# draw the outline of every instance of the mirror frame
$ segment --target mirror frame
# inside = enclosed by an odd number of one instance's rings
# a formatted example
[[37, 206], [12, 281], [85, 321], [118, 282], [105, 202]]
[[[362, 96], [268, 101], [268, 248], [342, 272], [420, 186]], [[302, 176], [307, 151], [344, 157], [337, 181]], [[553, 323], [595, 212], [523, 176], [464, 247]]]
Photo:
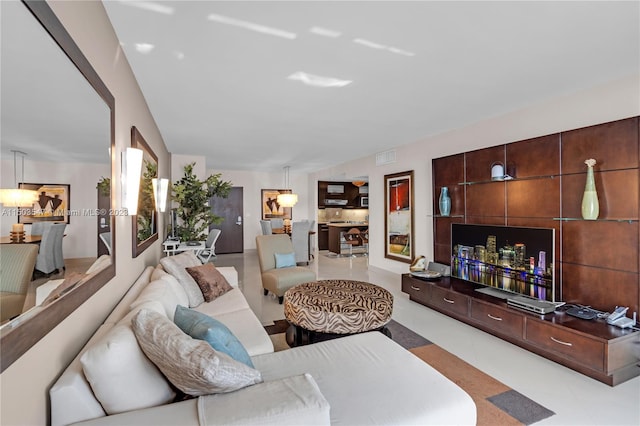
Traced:
[[[137, 237], [138, 233], [138, 215], [132, 215], [132, 254], [133, 258], [136, 258], [154, 242], [158, 240], [158, 222], [157, 224], [158, 214], [154, 209], [154, 213], [156, 216], [156, 221], [155, 232], [148, 238], [140, 242]], [[131, 144], [132, 148], [137, 148], [143, 150], [145, 154], [151, 157], [155, 162], [157, 168], [158, 162], [157, 156], [150, 147], [137, 128], [134, 125], [131, 129]], [[139, 197], [143, 196], [141, 187], [139, 190]], [[141, 176], [141, 180], [144, 173], [144, 162]]]
[[[112, 244], [111, 264], [55, 302], [45, 307], [37, 307], [5, 325], [0, 331], [0, 374], [6, 369], [108, 282], [115, 277], [116, 265], [116, 243], [115, 216], [111, 216]], [[110, 109], [111, 184], [111, 205], [114, 206], [115, 183], [115, 99], [104, 83], [50, 7], [45, 1], [35, 0], [21, 0], [22, 2], [59, 46]]]

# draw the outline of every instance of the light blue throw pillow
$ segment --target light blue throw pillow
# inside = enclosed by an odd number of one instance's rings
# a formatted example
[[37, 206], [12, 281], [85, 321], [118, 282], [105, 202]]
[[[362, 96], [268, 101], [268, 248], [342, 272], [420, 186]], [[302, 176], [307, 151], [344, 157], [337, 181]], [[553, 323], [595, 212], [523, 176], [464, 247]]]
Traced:
[[275, 253], [276, 268], [281, 268], [294, 267], [297, 265], [295, 259], [295, 253]]
[[242, 344], [224, 324], [217, 320], [207, 315], [191, 309], [178, 305], [175, 312], [174, 323], [184, 332], [193, 338], [206, 341], [210, 344], [213, 349], [225, 353], [237, 361], [241, 362], [254, 369], [254, 366], [250, 357]]

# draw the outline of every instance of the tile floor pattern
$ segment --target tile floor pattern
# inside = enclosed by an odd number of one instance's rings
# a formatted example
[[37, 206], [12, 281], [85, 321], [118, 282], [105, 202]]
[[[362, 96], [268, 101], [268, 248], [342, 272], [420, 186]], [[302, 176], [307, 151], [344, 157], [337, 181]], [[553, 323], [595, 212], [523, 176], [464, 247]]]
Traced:
[[[409, 300], [407, 295], [401, 292], [401, 282], [400, 275], [369, 266], [367, 258], [330, 258], [319, 252], [309, 267], [316, 271], [318, 279], [343, 278], [370, 282], [384, 287], [394, 295], [394, 310], [392, 318], [427, 339], [520, 393], [553, 411], [557, 414], [535, 424], [543, 425], [640, 425], [640, 376], [615, 387], [611, 387], [569, 369]], [[271, 325], [274, 321], [284, 318], [283, 308], [272, 295], [263, 296], [257, 256], [254, 249], [242, 254], [218, 255], [213, 264], [219, 266], [234, 266], [238, 271], [240, 286], [253, 310], [264, 325]]]

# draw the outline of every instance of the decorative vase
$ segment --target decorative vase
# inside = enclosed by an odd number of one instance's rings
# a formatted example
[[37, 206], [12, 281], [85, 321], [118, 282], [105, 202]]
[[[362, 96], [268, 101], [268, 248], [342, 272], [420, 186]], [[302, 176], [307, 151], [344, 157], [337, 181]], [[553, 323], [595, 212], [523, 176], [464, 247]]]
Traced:
[[441, 216], [449, 216], [451, 208], [451, 200], [448, 193], [448, 188], [446, 187], [442, 187], [439, 199], [439, 207]]
[[596, 160], [590, 159], [585, 161], [587, 165], [587, 177], [582, 202], [581, 210], [583, 219], [588, 220], [597, 220], [599, 213], [599, 205], [598, 196], [596, 191], [593, 168]]

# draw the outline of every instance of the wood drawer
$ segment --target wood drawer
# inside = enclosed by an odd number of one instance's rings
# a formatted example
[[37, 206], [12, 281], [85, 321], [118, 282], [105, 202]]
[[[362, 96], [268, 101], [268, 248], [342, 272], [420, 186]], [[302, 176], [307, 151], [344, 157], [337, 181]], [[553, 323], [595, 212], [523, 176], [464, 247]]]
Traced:
[[406, 293], [410, 296], [410, 300], [412, 300], [424, 305], [429, 303], [429, 298], [430, 290], [432, 286], [426, 282], [422, 282], [418, 279], [408, 278], [403, 277], [402, 282], [402, 291]]
[[469, 300], [468, 296], [458, 293], [443, 289], [434, 285], [431, 290], [431, 295], [430, 304], [443, 310], [449, 311], [456, 314], [464, 316], [468, 316], [469, 308]]
[[598, 341], [575, 333], [567, 329], [533, 320], [528, 319], [526, 325], [526, 332], [525, 339], [530, 342], [540, 347], [566, 356], [570, 358], [574, 361], [590, 368], [600, 371], [604, 371], [604, 343]]
[[475, 320], [489, 327], [494, 331], [516, 337], [522, 340], [524, 329], [524, 318], [522, 314], [490, 304], [485, 303], [475, 300], [471, 300], [471, 317]]

